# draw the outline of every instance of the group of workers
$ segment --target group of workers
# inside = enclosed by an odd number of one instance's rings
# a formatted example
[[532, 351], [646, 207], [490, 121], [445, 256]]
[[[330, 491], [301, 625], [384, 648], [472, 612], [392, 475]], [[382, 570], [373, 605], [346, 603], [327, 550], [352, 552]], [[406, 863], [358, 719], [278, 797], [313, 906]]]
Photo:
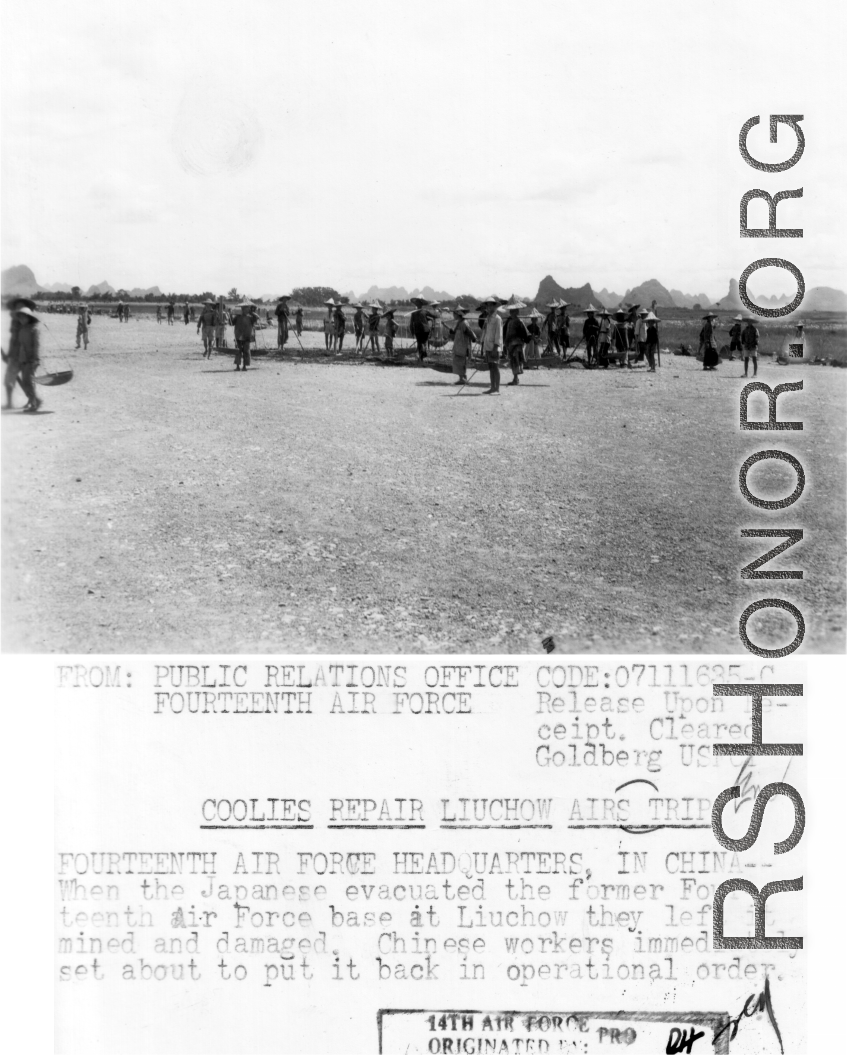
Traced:
[[[547, 304], [546, 316], [533, 307], [527, 316], [519, 315], [526, 305], [514, 299], [507, 301], [491, 295], [475, 308], [452, 307], [453, 323], [446, 330], [452, 341], [452, 369], [459, 385], [467, 384], [474, 344], [479, 344], [482, 358], [489, 370], [490, 384], [485, 394], [500, 394], [500, 361], [507, 362], [513, 375], [509, 385], [518, 385], [527, 361], [555, 355], [567, 360], [571, 346], [569, 308], [574, 306], [560, 299]], [[621, 367], [631, 368], [631, 360], [646, 361], [651, 372], [660, 364], [659, 320], [654, 311], [629, 303], [614, 311], [588, 306], [581, 337], [573, 353], [584, 343], [586, 365], [607, 368], [613, 360]], [[226, 325], [234, 325], [236, 371], [246, 371], [251, 364], [251, 350], [259, 317], [256, 305], [249, 301], [232, 311], [222, 299], [205, 301], [197, 321], [197, 332], [202, 334], [204, 358], [211, 358], [214, 348], [226, 348]], [[12, 334], [5, 375], [7, 407], [17, 381], [29, 399], [24, 410], [35, 411], [41, 404], [32, 383], [39, 360], [37, 321], [33, 302], [19, 297], [12, 305]], [[380, 335], [387, 355], [395, 358], [395, 339], [399, 331], [395, 307], [385, 309], [378, 303], [351, 302], [354, 349], [362, 354], [368, 349], [380, 354]], [[439, 346], [444, 340], [438, 302], [416, 297], [408, 326], [420, 362], [427, 358], [435, 329]], [[729, 354], [741, 353], [745, 377], [752, 362], [753, 376], [757, 375], [759, 332], [751, 316], [736, 315], [729, 330]], [[292, 317], [287, 294], [279, 298], [273, 314], [266, 309], [267, 323], [277, 322], [277, 348], [284, 349], [293, 328], [299, 340], [303, 327], [303, 307], [297, 306]], [[342, 351], [348, 321], [343, 304], [327, 299], [323, 327], [327, 351]], [[715, 370], [721, 360], [714, 311], [706, 313], [699, 336], [699, 351], [704, 371]], [[76, 348], [88, 348], [91, 313], [87, 304], [77, 305]], [[129, 308], [120, 301], [117, 307], [119, 321], [128, 321]], [[175, 306], [172, 300], [166, 306], [168, 324], [173, 325]], [[186, 324], [194, 315], [187, 301], [183, 311]], [[478, 337], [467, 318], [477, 312]], [[162, 322], [162, 305], [156, 311], [157, 321]]]

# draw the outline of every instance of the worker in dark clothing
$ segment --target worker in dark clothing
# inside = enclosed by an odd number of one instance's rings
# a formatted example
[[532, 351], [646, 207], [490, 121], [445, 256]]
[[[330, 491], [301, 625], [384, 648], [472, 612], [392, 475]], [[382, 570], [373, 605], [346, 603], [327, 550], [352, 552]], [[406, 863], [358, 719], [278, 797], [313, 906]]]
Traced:
[[719, 317], [710, 311], [703, 319], [704, 325], [700, 332], [699, 339], [700, 350], [703, 354], [703, 370], [707, 371], [716, 369], [720, 361], [715, 331], [714, 321]]
[[734, 317], [733, 324], [729, 331], [730, 341], [730, 358], [734, 358], [733, 352], [737, 351], [743, 354], [742, 335], [742, 325], [743, 317], [739, 314]]
[[753, 372], [753, 376], [757, 376], [758, 358], [759, 332], [754, 323], [753, 319], [749, 317], [744, 320], [746, 324], [741, 335], [741, 341], [743, 349], [744, 365], [744, 377], [748, 376], [748, 365], [752, 360]]
[[333, 317], [334, 332], [337, 350], [340, 353], [343, 349], [343, 343], [346, 330], [346, 317], [340, 303], [335, 306]]
[[396, 357], [394, 344], [394, 340], [399, 328], [394, 316], [396, 308], [390, 308], [381, 316], [386, 319], [385, 328], [385, 354], [395, 360]]
[[203, 358], [211, 358], [214, 346], [216, 317], [214, 301], [208, 299], [205, 303], [197, 323], [197, 332], [200, 333], [202, 328], [202, 337], [204, 349]]
[[235, 369], [246, 371], [251, 362], [250, 346], [253, 339], [255, 324], [258, 318], [255, 312], [255, 305], [248, 302], [241, 305], [241, 314], [236, 316], [234, 320], [234, 333], [236, 346], [235, 363]]
[[367, 319], [368, 327], [368, 348], [380, 353], [379, 340], [380, 305], [377, 303], [370, 304], [371, 312]]
[[302, 306], [298, 305], [295, 312], [295, 332], [298, 337], [301, 336], [303, 328], [303, 310]]
[[585, 343], [586, 351], [586, 358], [588, 363], [592, 364], [596, 361], [598, 346], [598, 339], [600, 331], [600, 324], [596, 317], [596, 309], [590, 304], [586, 311], [586, 319], [583, 325], [583, 339]]
[[545, 306], [550, 310], [542, 325], [542, 330], [547, 329], [547, 345], [546, 352], [549, 354], [559, 354], [558, 327], [558, 322], [557, 311], [560, 305], [558, 300], [555, 300]]
[[567, 313], [567, 309], [570, 305], [566, 302], [560, 300], [559, 313], [557, 319], [557, 334], [562, 356], [566, 355], [567, 350], [570, 346], [570, 318]]
[[619, 366], [624, 367], [630, 367], [628, 356], [629, 340], [626, 327], [627, 313], [620, 309], [614, 313], [612, 322], [611, 339], [613, 351], [616, 356], [619, 360]]
[[289, 333], [289, 312], [288, 305], [289, 295], [284, 295], [279, 298], [275, 311], [278, 327], [277, 344], [278, 348], [283, 349], [288, 339]]
[[598, 355], [598, 365], [600, 365], [605, 369], [609, 368], [608, 358], [610, 347], [610, 336], [611, 332], [610, 313], [605, 307], [599, 314]]
[[172, 301], [167, 303], [167, 321], [168, 325], [174, 325], [175, 305]]
[[23, 408], [25, 412], [36, 412], [43, 402], [36, 394], [34, 386], [34, 377], [40, 361], [39, 348], [38, 319], [33, 309], [27, 305], [33, 302], [20, 297], [14, 304], [10, 342], [8, 354], [4, 354], [6, 365], [4, 384], [6, 391], [6, 409], [12, 409], [12, 395], [16, 382], [20, 384], [29, 402]]
[[659, 355], [659, 321], [652, 309], [646, 316], [646, 354], [650, 371], [655, 372], [657, 359]]
[[410, 317], [410, 331], [416, 342], [419, 361], [423, 361], [427, 356], [427, 346], [431, 331], [431, 321], [432, 315], [428, 308], [428, 301], [422, 298], [416, 297], [411, 300], [416, 306]]
[[358, 302], [354, 302], [352, 306], [355, 308], [353, 319], [354, 333], [355, 340], [354, 342], [356, 351], [361, 351], [363, 347], [366, 321], [362, 304]]
[[509, 315], [503, 329], [503, 343], [513, 375], [513, 380], [507, 384], [510, 386], [519, 384], [519, 376], [522, 372], [525, 360], [524, 347], [529, 338], [529, 333], [525, 324], [519, 315], [519, 310], [526, 306], [520, 302], [512, 301], [506, 305]]

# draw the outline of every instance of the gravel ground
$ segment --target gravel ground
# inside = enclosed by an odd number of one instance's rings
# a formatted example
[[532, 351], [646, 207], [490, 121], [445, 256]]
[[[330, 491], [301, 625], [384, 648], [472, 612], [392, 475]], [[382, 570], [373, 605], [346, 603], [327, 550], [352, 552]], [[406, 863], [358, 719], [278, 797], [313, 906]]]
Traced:
[[[235, 373], [229, 355], [203, 360], [195, 327], [95, 318], [89, 351], [73, 352], [74, 319], [47, 315], [42, 356], [50, 369], [72, 364], [77, 376], [68, 387], [43, 389], [44, 413], [3, 415], [2, 649], [10, 652], [406, 652], [537, 653], [550, 633], [561, 652], [741, 652], [736, 620], [746, 604], [762, 596], [785, 597], [804, 611], [809, 651], [844, 650], [845, 372], [762, 362], [760, 377], [771, 384], [803, 378], [804, 394], [780, 399], [782, 415], [803, 418], [805, 431], [767, 435], [738, 430], [739, 363], [705, 374], [694, 359], [666, 356], [659, 371], [538, 370], [525, 372], [520, 386], [488, 398], [483, 373], [458, 392], [451, 376], [428, 370], [264, 357], [248, 373]], [[799, 457], [809, 478], [803, 499], [785, 512], [754, 511], [738, 494], [738, 469], [745, 456], [773, 445]], [[763, 540], [740, 540], [740, 527], [804, 527], [806, 540], [776, 561], [805, 571], [804, 581], [743, 582], [739, 569], [766, 549]], [[770, 648], [793, 637], [793, 622], [768, 614], [750, 621], [751, 637]], [[793, 487], [793, 472], [759, 466], [749, 477], [759, 494], [784, 494]], [[309, 333], [304, 342], [316, 349], [323, 338]]]

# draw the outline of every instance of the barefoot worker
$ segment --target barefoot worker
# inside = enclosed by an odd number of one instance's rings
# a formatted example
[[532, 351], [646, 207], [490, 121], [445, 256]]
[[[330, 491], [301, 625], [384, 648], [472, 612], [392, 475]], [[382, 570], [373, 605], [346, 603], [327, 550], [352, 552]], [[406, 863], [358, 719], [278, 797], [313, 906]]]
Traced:
[[333, 317], [334, 333], [337, 351], [341, 352], [343, 348], [343, 343], [346, 331], [346, 317], [340, 303], [335, 306]]
[[642, 361], [646, 355], [647, 351], [647, 318], [650, 313], [645, 309], [641, 309], [638, 313], [637, 319], [635, 323], [635, 337], [637, 353], [637, 361]]
[[255, 323], [258, 317], [254, 314], [255, 305], [246, 301], [241, 307], [241, 313], [234, 318], [234, 334], [236, 346], [235, 363], [235, 369], [246, 371], [251, 362], [250, 344], [253, 339]]
[[362, 351], [363, 349], [365, 326], [365, 317], [362, 304], [359, 302], [353, 302], [351, 306], [355, 308], [353, 319], [354, 335], [354, 343], [356, 351]]
[[599, 314], [598, 351], [598, 363], [607, 369], [609, 364], [608, 359], [610, 347], [611, 318], [609, 310], [604, 308]]
[[431, 331], [431, 316], [426, 298], [414, 297], [410, 301], [416, 305], [416, 310], [412, 312], [409, 322], [410, 331], [416, 342], [418, 357], [421, 362], [427, 357], [427, 346]]
[[325, 347], [327, 351], [331, 351], [334, 346], [334, 313], [335, 303], [333, 298], [330, 298], [323, 303], [328, 309], [323, 321], [323, 326], [325, 341]]
[[226, 347], [226, 337], [227, 311], [223, 297], [219, 297], [215, 309], [215, 347], [219, 349]]
[[303, 309], [299, 303], [295, 311], [295, 332], [298, 338], [302, 335], [303, 325]]
[[291, 295], [283, 295], [278, 298], [278, 302], [275, 309], [278, 329], [277, 338], [277, 348], [284, 349], [289, 333], [289, 316], [288, 301]]
[[84, 348], [88, 349], [88, 343], [89, 325], [91, 321], [89, 310], [87, 305], [81, 304], [78, 310], [76, 337], [76, 349], [80, 348], [81, 340], [84, 344]]
[[453, 339], [452, 356], [452, 370], [458, 377], [456, 384], [463, 385], [467, 383], [467, 365], [471, 355], [474, 338], [472, 330], [466, 320], [467, 309], [458, 305], [452, 312], [456, 321], [455, 326], [449, 329]]
[[162, 309], [160, 303], [157, 307], [156, 312], [157, 323], [161, 325], [162, 319]]
[[734, 317], [732, 325], [729, 330], [730, 342], [730, 358], [734, 358], [734, 352], [738, 351], [743, 354], [743, 347], [741, 338], [742, 332], [742, 323], [744, 320], [743, 315], [739, 314]]
[[572, 305], [560, 300], [559, 305], [559, 313], [556, 320], [558, 341], [560, 346], [562, 357], [564, 358], [570, 345], [570, 319], [566, 309]]
[[379, 343], [379, 329], [381, 306], [376, 301], [370, 305], [370, 314], [367, 319], [368, 329], [368, 349], [375, 350], [378, 354], [380, 350]]
[[525, 324], [519, 315], [519, 311], [525, 307], [523, 303], [516, 301], [510, 301], [505, 307], [509, 314], [503, 330], [503, 342], [513, 376], [513, 380], [507, 384], [511, 386], [519, 384], [519, 376], [523, 371], [525, 356], [524, 347], [529, 338], [529, 334]]
[[636, 335], [636, 329], [639, 317], [640, 304], [627, 305], [628, 310], [625, 324], [627, 347], [630, 350], [637, 350]]
[[385, 353], [393, 359], [396, 359], [394, 340], [399, 328], [394, 318], [396, 308], [390, 308], [381, 316], [386, 320], [385, 329]]
[[618, 309], [614, 314], [611, 325], [611, 333], [613, 353], [617, 358], [621, 367], [631, 367], [628, 358], [628, 341], [626, 325], [627, 314], [623, 309]]
[[483, 353], [489, 367], [490, 379], [490, 386], [484, 394], [500, 394], [500, 377], [499, 362], [503, 344], [503, 323], [497, 308], [503, 302], [495, 296], [490, 296], [483, 302], [488, 306], [489, 312], [485, 321], [485, 325], [480, 337]]
[[173, 301], [169, 301], [167, 305], [167, 321], [168, 325], [174, 325], [175, 305]]
[[713, 320], [717, 320], [717, 314], [710, 312], [703, 317], [704, 325], [699, 334], [700, 349], [703, 355], [703, 371], [716, 369], [719, 364], [719, 355]]
[[204, 305], [197, 322], [197, 332], [202, 332], [202, 338], [204, 350], [203, 354], [203, 358], [211, 358], [214, 346], [216, 318], [214, 300], [205, 300]]
[[600, 325], [596, 317], [596, 310], [590, 303], [586, 311], [586, 319], [583, 325], [583, 339], [585, 343], [587, 363], [591, 364], [596, 360], [597, 354], [597, 345]]
[[543, 323], [542, 330], [546, 327], [547, 333], [547, 344], [546, 351], [548, 355], [559, 353], [557, 308], [559, 308], [559, 301], [555, 299], [545, 306], [549, 311]]
[[646, 354], [650, 371], [655, 372], [657, 359], [659, 358], [659, 335], [658, 328], [659, 320], [652, 310], [646, 315]]
[[527, 327], [529, 339], [525, 349], [525, 357], [528, 359], [535, 359], [540, 358], [542, 350], [541, 329], [541, 323], [543, 320], [543, 316], [534, 306], [528, 318]]
[[7, 410], [12, 408], [12, 394], [16, 382], [20, 383], [28, 401], [23, 410], [27, 412], [36, 412], [43, 402], [36, 394], [33, 380], [40, 361], [39, 348], [38, 319], [33, 310], [21, 298], [16, 303], [13, 313], [4, 384], [6, 390]]
[[753, 372], [753, 376], [757, 376], [759, 332], [750, 316], [744, 319], [745, 325], [741, 333], [741, 339], [744, 361], [744, 376], [748, 376], [748, 365], [752, 360]]

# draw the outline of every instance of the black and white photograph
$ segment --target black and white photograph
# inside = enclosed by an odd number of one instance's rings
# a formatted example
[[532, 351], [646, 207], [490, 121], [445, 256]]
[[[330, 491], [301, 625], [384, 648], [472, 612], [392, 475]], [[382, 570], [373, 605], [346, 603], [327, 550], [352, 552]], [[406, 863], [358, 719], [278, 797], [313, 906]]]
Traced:
[[843, 794], [847, 660], [847, 251], [844, 9], [832, 4], [503, 0], [4, 1], [0, 26], [3, 411], [0, 415], [0, 689], [4, 701], [2, 927], [9, 962], [4, 1051], [40, 1055], [795, 1055], [840, 1052], [845, 979]]
[[[19, 652], [170, 652], [541, 653], [545, 640], [560, 652], [725, 652], [737, 649], [741, 613], [774, 590], [754, 562], [785, 542], [764, 568], [782, 575], [780, 598], [805, 612], [804, 648], [839, 653], [845, 645], [844, 479], [847, 288], [842, 182], [845, 132], [837, 114], [840, 11], [827, 10], [828, 35], [815, 21], [716, 4], [537, 4], [247, 3], [236, 13], [220, 3], [66, 4], [6, 4], [4, 40], [3, 275], [5, 386], [3, 425], [3, 650]], [[750, 615], [746, 631], [765, 650], [786, 647], [799, 632], [794, 614], [776, 607]], [[789, 382], [773, 410], [778, 420], [802, 420], [802, 431], [739, 431], [739, 396], [746, 382], [761, 386], [749, 398], [749, 420], [768, 421], [768, 392]], [[766, 503], [796, 497], [780, 514], [753, 506], [739, 488], [740, 468], [778, 439], [803, 469], [772, 457], [745, 470], [751, 494]], [[803, 528], [804, 535], [769, 539], [740, 532]]]

